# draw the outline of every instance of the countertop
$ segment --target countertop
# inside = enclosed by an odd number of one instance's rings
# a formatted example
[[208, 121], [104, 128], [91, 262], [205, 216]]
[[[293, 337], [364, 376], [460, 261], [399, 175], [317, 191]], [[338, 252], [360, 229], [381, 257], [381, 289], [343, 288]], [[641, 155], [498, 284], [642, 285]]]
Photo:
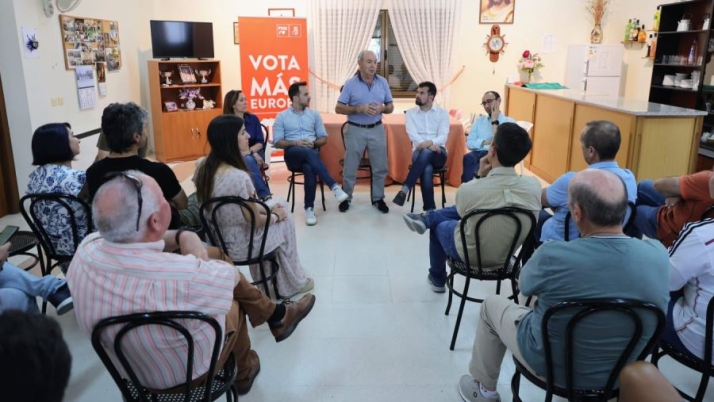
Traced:
[[639, 116], [662, 117], [669, 117], [676, 116], [687, 117], [706, 116], [707, 112], [699, 110], [690, 109], [638, 100], [619, 97], [615, 98], [606, 96], [596, 95], [584, 95], [582, 92], [570, 89], [546, 90], [540, 90], [525, 88], [518, 86], [508, 85], [513, 89], [534, 92], [540, 94], [547, 95], [584, 104], [596, 106], [615, 111]]

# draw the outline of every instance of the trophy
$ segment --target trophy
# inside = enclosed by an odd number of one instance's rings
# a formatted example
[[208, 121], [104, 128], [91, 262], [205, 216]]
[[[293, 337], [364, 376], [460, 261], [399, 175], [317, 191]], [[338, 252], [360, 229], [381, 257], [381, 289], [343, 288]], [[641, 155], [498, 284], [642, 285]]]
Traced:
[[164, 78], [165, 82], [161, 85], [168, 86], [172, 85], [171, 84], [171, 80], [170, 78], [173, 74], [173, 71], [163, 71], [159, 74]]
[[212, 70], [208, 69], [210, 70], [195, 70], [195, 73], [201, 77], [201, 83], [204, 84], [208, 83], [208, 81], [207, 77], [211, 74]]

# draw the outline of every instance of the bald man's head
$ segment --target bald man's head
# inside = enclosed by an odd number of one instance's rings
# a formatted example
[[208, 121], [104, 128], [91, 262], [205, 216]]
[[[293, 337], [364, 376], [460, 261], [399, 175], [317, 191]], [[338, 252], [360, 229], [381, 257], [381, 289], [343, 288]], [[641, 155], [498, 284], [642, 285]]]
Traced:
[[568, 189], [569, 193], [569, 205], [571, 212], [577, 204], [582, 211], [583, 217], [596, 226], [604, 227], [609, 226], [621, 226], [628, 208], [626, 188], [623, 181], [616, 174], [600, 169], [586, 169], [576, 174], [570, 181]]
[[[129, 178], [119, 175], [105, 182], [98, 190], [93, 200], [92, 209], [94, 224], [103, 238], [116, 243], [128, 243], [142, 241], [147, 231], [147, 223], [150, 216], [159, 211], [163, 197], [161, 190], [154, 179], [138, 171], [129, 171], [124, 172]], [[141, 202], [141, 215], [139, 219], [139, 226], [137, 231], [137, 215], [139, 215], [139, 197], [134, 179], [138, 180]]]

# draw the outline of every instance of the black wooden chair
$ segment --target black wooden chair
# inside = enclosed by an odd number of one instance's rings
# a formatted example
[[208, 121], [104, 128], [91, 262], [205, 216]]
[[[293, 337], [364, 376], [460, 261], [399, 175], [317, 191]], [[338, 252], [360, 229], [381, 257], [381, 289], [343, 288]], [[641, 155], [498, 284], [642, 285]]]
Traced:
[[[545, 401], [550, 402], [554, 395], [573, 401], [606, 401], [618, 395], [615, 383], [622, 368], [634, 357], [638, 360], [643, 360], [652, 350], [665, 327], [665, 316], [663, 311], [651, 303], [625, 299], [593, 299], [575, 301], [561, 302], [549, 308], [544, 315], [541, 324], [546, 365], [545, 381], [531, 372], [514, 357], [516, 369], [511, 384], [514, 401], [520, 402], [519, 389], [521, 375], [546, 392]], [[589, 332], [590, 339], [575, 339], [575, 333], [578, 326], [583, 320], [598, 314], [620, 314], [631, 320], [633, 325], [633, 332], [618, 358], [611, 361], [612, 367], [606, 383], [595, 389], [576, 389], [574, 376], [576, 367], [587, 366], [588, 362], [577, 359], [576, 347], [583, 348], [597, 349], [607, 332], [607, 328], [601, 328], [595, 333]], [[564, 356], [565, 378], [566, 384], [565, 388], [555, 384], [554, 355], [554, 348], [561, 348], [565, 350]], [[652, 315], [656, 320], [656, 327], [650, 335], [645, 333], [643, 320], [640, 314]], [[554, 316], [568, 312], [574, 315], [568, 320], [566, 328], [553, 327]], [[551, 345], [550, 334], [565, 331], [565, 342]], [[640, 350], [635, 349], [644, 336], [647, 340], [644, 348]]]
[[[263, 150], [265, 152], [267, 152], [267, 145], [269, 141], [269, 137], [270, 133], [268, 127], [261, 123], [261, 126], [264, 133]], [[261, 165], [261, 173], [264, 181], [268, 182], [270, 178], [270, 177], [266, 175], [267, 168], [262, 167]]]
[[701, 380], [696, 395], [693, 397], [676, 388], [682, 397], [689, 401], [695, 401], [699, 402], [703, 401], [708, 386], [709, 378], [714, 375], [714, 367], [711, 363], [712, 359], [712, 350], [714, 319], [714, 297], [709, 302], [706, 313], [706, 322], [704, 342], [704, 354], [703, 359], [694, 358], [689, 355], [679, 352], [667, 343], [660, 341], [653, 351], [652, 362], [656, 367], [660, 359], [664, 356], [668, 356], [683, 365], [695, 371], [701, 373]]
[[[218, 213], [224, 207], [241, 209], [248, 212], [250, 219], [246, 219], [250, 227], [247, 257], [243, 260], [233, 260], [234, 265], [241, 266], [258, 264], [261, 276], [258, 280], [253, 277], [255, 287], [262, 284], [266, 295], [270, 295], [270, 282], [272, 281], [276, 299], [280, 298], [276, 278], [279, 268], [277, 260], [277, 249], [265, 251], [265, 247], [270, 225], [270, 208], [260, 200], [254, 199], [246, 199], [236, 196], [226, 196], [209, 199], [200, 206], [199, 215], [207, 236], [211, 244], [221, 248], [225, 255], [230, 255], [223, 234], [223, 230], [219, 222]], [[254, 252], [255, 236], [257, 228], [257, 218], [249, 204], [256, 203], [263, 210], [268, 217], [263, 227], [262, 239], [257, 253]], [[270, 275], [266, 275], [265, 262], [270, 262], [272, 270]]]
[[[287, 178], [289, 185], [289, 189], [287, 197], [287, 201], [291, 203], [291, 212], [294, 212], [296, 194], [295, 187], [297, 185], [304, 185], [304, 181], [298, 181], [299, 176], [305, 176], [301, 168], [295, 169], [287, 168], [291, 172], [291, 176]], [[323, 211], [326, 211], [325, 197], [324, 190], [324, 184], [321, 178], [316, 175], [316, 181], [320, 189], [322, 202]]]
[[[481, 303], [483, 299], [469, 297], [468, 292], [471, 279], [497, 282], [496, 294], [500, 294], [501, 280], [510, 279], [513, 294], [511, 298], [518, 304], [518, 296], [517, 277], [523, 256], [530, 254], [534, 244], [534, 233], [536, 221], [532, 212], [524, 209], [513, 207], [507, 207], [498, 209], [480, 209], [472, 211], [460, 220], [461, 242], [465, 255], [465, 263], [447, 256], [447, 263], [450, 269], [446, 282], [449, 292], [448, 302], [445, 314], [449, 314], [452, 302], [452, 296], [455, 295], [461, 298], [459, 309], [450, 347], [453, 351], [454, 349], [466, 300]], [[512, 223], [514, 227], [509, 246], [497, 261], [503, 261], [501, 268], [494, 270], [485, 270], [482, 261], [482, 253], [481, 246], [482, 238], [491, 236], [491, 233], [481, 233], [481, 227], [487, 220], [497, 218], [503, 219], [502, 225]], [[473, 235], [475, 239], [476, 248], [475, 259], [469, 256], [466, 229], [469, 225], [474, 227]], [[454, 278], [457, 274], [466, 277], [463, 292], [457, 291], [454, 286]], [[519, 216], [529, 223], [530, 227], [524, 227]], [[520, 252], [514, 258], [515, 252], [521, 246]]]
[[[435, 168], [433, 171], [433, 177], [438, 177], [439, 179], [441, 189], [442, 201], [442, 208], [444, 208], [446, 203], [445, 186], [445, 175], [448, 171], [448, 166], [444, 166], [441, 168]], [[409, 192], [407, 195], [407, 202], [411, 197], [411, 213], [413, 213], [415, 205], [416, 193], [414, 187], [409, 190]], [[410, 170], [412, 165], [410, 165], [409, 168]]]
[[[32, 231], [39, 241], [47, 260], [42, 273], [44, 275], [49, 275], [55, 267], [59, 266], [65, 274], [68, 265], [71, 261], [77, 248], [85, 236], [93, 231], [91, 209], [86, 202], [74, 196], [66, 194], [44, 193], [42, 194], [30, 194], [23, 196], [20, 200], [20, 212]], [[45, 224], [47, 219], [66, 219], [65, 233], [52, 233]], [[70, 232], [72, 240], [71, 249], [69, 253], [65, 250], [58, 250], [57, 243], [64, 236], [66, 232]], [[86, 217], [86, 227], [78, 222], [78, 216], [82, 212]]]
[[[232, 353], [222, 367], [216, 368], [219, 359], [221, 346], [224, 340], [220, 325], [214, 318], [198, 312], [182, 311], [170, 311], [168, 312], [155, 312], [139, 313], [103, 319], [94, 327], [91, 337], [92, 346], [111, 375], [122, 394], [124, 401], [159, 402], [184, 402], [213, 401], [225, 394], [229, 402], [238, 400], [237, 390], [233, 387], [237, 372], [236, 362]], [[133, 338], [135, 343], [151, 329], [156, 329], [157, 336], [164, 336], [168, 333], [174, 333], [177, 339], [183, 339], [188, 346], [186, 360], [184, 389], [183, 393], [169, 393], [149, 389], [142, 385], [137, 375], [137, 361], [143, 361], [142, 356], [131, 356], [131, 350], [127, 350], [124, 341]], [[209, 324], [215, 334], [211, 352], [211, 361], [202, 386], [194, 386], [192, 379], [194, 360], [196, 354], [194, 340], [188, 328], [191, 320]], [[102, 337], [114, 335], [114, 340], [109, 344], [104, 343]], [[134, 331], [144, 333], [134, 335]]]
[[[372, 188], [373, 178], [371, 164], [367, 155], [366, 149], [365, 151], [360, 159], [358, 166], [356, 180], [369, 179], [370, 183], [370, 200], [372, 200]], [[348, 123], [346, 121], [341, 127], [341, 135], [345, 151], [347, 150], [345, 142], [345, 135], [347, 128]], [[340, 159], [340, 165], [344, 168], [344, 159]], [[360, 176], [360, 172], [365, 172], [368, 174]], [[343, 172], [339, 173], [344, 176]]]
[[[623, 227], [623, 232], [626, 234], [634, 223], [637, 211], [635, 203], [631, 201], [628, 201], [628, 207], [630, 211], [630, 215], [628, 219], [624, 222]], [[564, 226], [564, 241], [569, 241], [570, 237], [570, 229], [571, 213], [572, 212], [568, 211], [565, 217]]]

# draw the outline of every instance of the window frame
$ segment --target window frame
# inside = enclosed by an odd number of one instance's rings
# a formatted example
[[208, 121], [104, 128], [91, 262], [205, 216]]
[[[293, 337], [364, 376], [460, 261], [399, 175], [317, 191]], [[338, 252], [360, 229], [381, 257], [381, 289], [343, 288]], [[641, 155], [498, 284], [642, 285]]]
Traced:
[[[394, 47], [398, 49], [398, 44], [390, 45], [391, 36], [389, 32], [394, 30], [391, 27], [391, 21], [388, 10], [382, 8], [378, 15], [378, 22], [380, 23], [381, 37], [376, 37], [374, 30], [371, 39], [380, 39], [380, 65], [377, 73], [389, 81], [390, 76], [388, 72], [390, 47]], [[416, 91], [403, 91], [393, 90], [390, 88], [393, 98], [398, 98], [402, 99], [407, 98], [414, 98]], [[418, 84], [409, 73], [410, 78], [415, 85]]]

